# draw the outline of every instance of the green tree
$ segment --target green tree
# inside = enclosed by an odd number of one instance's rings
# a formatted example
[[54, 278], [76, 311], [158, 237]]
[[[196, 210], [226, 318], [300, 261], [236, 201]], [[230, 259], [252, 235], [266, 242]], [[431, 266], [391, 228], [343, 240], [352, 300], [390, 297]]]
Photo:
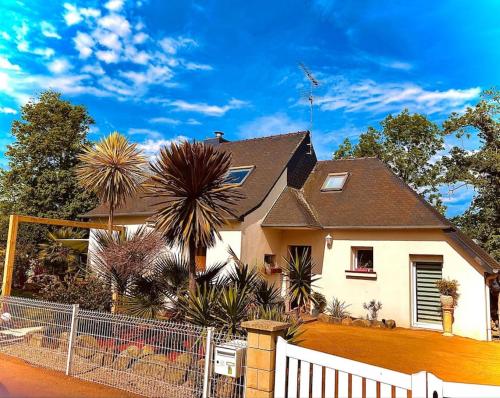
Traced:
[[420, 194], [425, 197], [442, 212], [444, 210], [438, 189], [441, 182], [442, 164], [438, 161], [432, 161], [437, 153], [444, 149], [444, 133], [439, 127], [425, 116], [420, 114], [410, 114], [407, 109], [395, 116], [389, 115], [381, 122], [381, 131], [369, 126], [367, 132], [361, 134], [358, 144], [353, 145], [349, 139], [345, 140], [334, 154], [334, 159], [339, 159], [353, 157], [377, 157], [383, 161], [405, 182]]
[[[0, 212], [3, 216], [2, 225], [7, 222], [7, 215], [14, 213], [36, 216], [70, 219], [93, 208], [97, 203], [96, 197], [91, 193], [78, 186], [74, 173], [79, 154], [87, 143], [87, 136], [89, 128], [94, 122], [84, 106], [72, 104], [68, 101], [62, 99], [60, 94], [52, 91], [45, 91], [21, 107], [21, 117], [12, 124], [11, 133], [15, 140], [12, 144], [8, 145], [5, 155], [8, 160], [8, 168], [0, 172]], [[22, 227], [20, 233], [27, 241], [35, 241], [44, 238], [47, 229], [38, 226]], [[6, 226], [2, 226], [2, 238], [5, 239]]]
[[483, 93], [483, 97], [480, 102], [473, 107], [469, 107], [462, 115], [454, 113], [443, 123], [444, 131], [448, 134], [454, 134], [459, 138], [465, 138], [478, 137], [480, 144], [479, 150], [469, 151], [457, 146], [452, 148], [449, 155], [443, 158], [443, 163], [446, 168], [446, 182], [456, 185], [451, 189], [455, 190], [465, 185], [473, 186], [476, 193], [468, 209], [460, 216], [453, 220], [472, 238], [476, 239], [487, 252], [500, 261], [500, 123], [499, 119], [500, 111], [500, 93], [495, 90], [490, 90]]

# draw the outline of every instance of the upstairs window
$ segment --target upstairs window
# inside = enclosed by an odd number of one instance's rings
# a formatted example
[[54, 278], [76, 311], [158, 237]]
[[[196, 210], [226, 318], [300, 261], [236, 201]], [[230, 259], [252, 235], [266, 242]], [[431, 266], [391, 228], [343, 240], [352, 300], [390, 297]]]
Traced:
[[323, 191], [341, 191], [347, 179], [348, 175], [348, 173], [330, 173], [326, 178], [324, 183], [321, 189]]
[[229, 184], [242, 185], [254, 168], [254, 166], [246, 166], [244, 167], [238, 167], [230, 168], [227, 175], [226, 180]]
[[352, 247], [353, 259], [353, 270], [363, 272], [374, 272], [373, 253], [373, 247]]

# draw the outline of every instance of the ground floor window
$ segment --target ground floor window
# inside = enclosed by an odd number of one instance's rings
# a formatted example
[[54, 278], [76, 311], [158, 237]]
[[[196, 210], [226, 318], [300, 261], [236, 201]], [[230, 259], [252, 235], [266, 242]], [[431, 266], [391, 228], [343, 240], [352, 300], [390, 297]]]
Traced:
[[353, 257], [353, 264], [352, 269], [356, 271], [367, 272], [373, 272], [374, 270], [373, 251], [373, 247], [352, 247]]

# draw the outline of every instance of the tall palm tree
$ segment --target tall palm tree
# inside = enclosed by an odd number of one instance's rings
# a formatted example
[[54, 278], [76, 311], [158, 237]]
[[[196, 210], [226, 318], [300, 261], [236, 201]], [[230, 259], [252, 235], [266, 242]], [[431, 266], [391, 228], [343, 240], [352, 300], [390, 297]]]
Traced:
[[93, 146], [87, 147], [79, 157], [80, 162], [76, 170], [81, 185], [86, 189], [94, 191], [102, 203], [107, 204], [109, 208], [108, 230], [112, 233], [113, 221], [115, 209], [123, 205], [126, 199], [137, 192], [144, 177], [144, 167], [146, 161], [136, 144], [129, 143], [126, 137], [117, 132], [113, 132]]
[[148, 195], [156, 198], [159, 209], [155, 215], [156, 227], [165, 237], [168, 241], [181, 247], [189, 253], [189, 288], [192, 293], [196, 294], [196, 283], [195, 278], [196, 268], [195, 255], [200, 248], [205, 249], [214, 245], [217, 236], [220, 236], [218, 230], [232, 213], [231, 208], [241, 196], [240, 192], [236, 186], [227, 182], [226, 176], [230, 166], [231, 157], [229, 153], [217, 150], [214, 146], [184, 141], [180, 143], [175, 143], [161, 149], [158, 157], [151, 165], [152, 172], [151, 181], [148, 185], [149, 190]]

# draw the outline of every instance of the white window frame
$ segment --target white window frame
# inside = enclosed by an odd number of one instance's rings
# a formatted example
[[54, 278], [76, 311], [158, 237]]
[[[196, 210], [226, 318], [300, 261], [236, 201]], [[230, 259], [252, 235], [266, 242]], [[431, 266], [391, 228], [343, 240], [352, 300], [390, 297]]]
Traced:
[[243, 184], [253, 171], [255, 168], [255, 166], [251, 165], [247, 166], [244, 166], [230, 167], [228, 171], [228, 174], [232, 171], [249, 169], [246, 175], [242, 180], [241, 182], [237, 183], [230, 183], [231, 185], [240, 186]]
[[[325, 180], [322, 186], [321, 191], [325, 192], [334, 191], [342, 191], [346, 183], [349, 176], [349, 172], [344, 172], [340, 173], [329, 173], [325, 179]], [[343, 179], [342, 184], [340, 188], [327, 188], [327, 183], [330, 177], [343, 177]]]
[[[352, 256], [351, 259], [351, 270], [355, 272], [375, 273], [375, 264], [374, 247], [372, 246], [352, 246], [351, 249]], [[361, 268], [358, 268], [357, 263], [357, 254], [358, 250], [372, 250], [373, 265], [371, 269], [371, 271], [357, 271]]]
[[[419, 261], [411, 261], [411, 307], [411, 326], [417, 328], [430, 329], [432, 330], [443, 331], [442, 324], [421, 322], [417, 322], [417, 303], [416, 280], [416, 266]], [[436, 266], [440, 266], [443, 267], [443, 263], [435, 261]], [[428, 262], [433, 262], [432, 260]]]

